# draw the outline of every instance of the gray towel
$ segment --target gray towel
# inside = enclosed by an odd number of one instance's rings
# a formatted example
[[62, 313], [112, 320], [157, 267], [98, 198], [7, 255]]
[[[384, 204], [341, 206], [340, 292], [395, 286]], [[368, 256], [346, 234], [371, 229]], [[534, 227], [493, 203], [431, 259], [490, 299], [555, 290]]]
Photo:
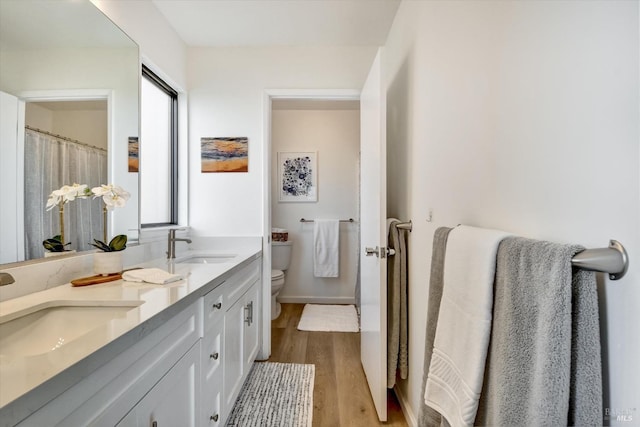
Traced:
[[403, 380], [408, 377], [408, 316], [407, 293], [407, 268], [406, 235], [405, 230], [399, 230], [395, 225], [400, 221], [392, 221], [389, 230], [389, 248], [395, 250], [395, 255], [388, 257], [387, 298], [387, 388], [394, 388], [397, 371]]
[[[425, 354], [421, 396], [424, 396], [425, 389], [432, 355], [436, 329], [443, 289], [443, 282], [444, 264], [447, 240], [449, 233], [453, 228], [440, 227], [436, 230], [434, 234], [432, 253], [430, 280], [429, 286], [425, 344]], [[433, 427], [447, 424], [445, 419], [435, 410], [431, 408], [424, 403], [424, 399], [420, 399], [421, 401], [419, 411], [418, 426], [423, 427]]]
[[595, 273], [576, 270], [574, 275], [571, 259], [582, 247], [512, 237], [504, 240], [499, 247], [496, 272], [493, 326], [482, 394], [475, 425], [527, 425], [540, 426], [579, 425], [602, 425], [602, 388], [598, 312]]

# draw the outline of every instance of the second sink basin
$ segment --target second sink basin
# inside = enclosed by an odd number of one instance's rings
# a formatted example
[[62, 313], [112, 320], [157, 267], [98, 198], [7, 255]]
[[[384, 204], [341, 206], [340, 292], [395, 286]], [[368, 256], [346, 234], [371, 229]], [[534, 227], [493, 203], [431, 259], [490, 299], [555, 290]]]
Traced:
[[71, 305], [63, 302], [58, 304], [54, 303], [35, 311], [31, 310], [18, 317], [12, 316], [12, 320], [0, 318], [0, 355], [11, 357], [26, 357], [39, 355], [53, 351], [98, 327], [112, 320], [126, 318], [128, 312], [141, 304], [143, 301], [130, 301], [116, 305], [102, 305], [105, 303], [81, 303], [82, 305]]
[[229, 262], [238, 255], [232, 254], [220, 254], [218, 255], [194, 255], [186, 257], [187, 258], [178, 259], [174, 262], [178, 263], [199, 264], [215, 264]]

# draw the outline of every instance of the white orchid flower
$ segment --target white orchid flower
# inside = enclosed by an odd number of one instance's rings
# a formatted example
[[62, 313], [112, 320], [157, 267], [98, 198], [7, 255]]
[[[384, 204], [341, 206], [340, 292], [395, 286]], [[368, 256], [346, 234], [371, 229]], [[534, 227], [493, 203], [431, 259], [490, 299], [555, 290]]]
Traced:
[[85, 184], [79, 184], [75, 183], [72, 185], [64, 185], [60, 189], [52, 191], [48, 198], [46, 206], [46, 210], [50, 210], [54, 207], [63, 204], [67, 203], [76, 199], [77, 198], [86, 198], [88, 194], [87, 195], [87, 190], [88, 186]]
[[105, 185], [104, 184], [99, 187], [95, 187], [91, 190], [94, 195], [94, 198], [101, 197], [107, 208], [109, 210], [119, 207], [124, 207], [126, 203], [130, 197], [130, 193], [120, 187], [116, 185], [111, 184]]
[[46, 210], [48, 211], [59, 205], [61, 201], [60, 197], [52, 193], [51, 193], [47, 201], [46, 206]]

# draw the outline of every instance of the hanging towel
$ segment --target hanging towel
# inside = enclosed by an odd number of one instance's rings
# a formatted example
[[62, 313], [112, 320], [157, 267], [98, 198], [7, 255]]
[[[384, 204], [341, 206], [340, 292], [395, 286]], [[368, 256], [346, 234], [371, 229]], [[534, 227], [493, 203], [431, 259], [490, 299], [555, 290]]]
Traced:
[[145, 268], [143, 269], [138, 269], [125, 272], [121, 275], [123, 280], [131, 282], [142, 282], [156, 284], [165, 284], [184, 279], [181, 275], [172, 274], [158, 268]]
[[[424, 362], [422, 386], [422, 393], [424, 394], [428, 375], [429, 367], [432, 356], [434, 342], [443, 289], [443, 283], [444, 267], [447, 239], [451, 228], [441, 227], [435, 231], [433, 240], [430, 278], [428, 295]], [[418, 426], [423, 427], [434, 427], [441, 426], [443, 421], [442, 417], [438, 412], [426, 405], [424, 401], [420, 404], [418, 420]]]
[[432, 357], [425, 389], [425, 403], [440, 413], [452, 426], [469, 426], [473, 424], [476, 415], [482, 384], [491, 328], [493, 297], [493, 287], [497, 249], [501, 240], [508, 235], [505, 232], [464, 226], [459, 226], [449, 233], [446, 250], [443, 291], [437, 324]]
[[524, 421], [543, 426], [569, 425], [584, 426], [602, 426], [602, 390], [598, 306], [595, 273], [577, 269], [572, 273], [571, 257], [584, 248], [513, 237], [505, 240], [499, 247], [496, 273], [494, 319], [484, 385], [476, 422], [480, 425], [519, 425]]
[[388, 230], [388, 247], [395, 250], [395, 255], [387, 257], [387, 384], [387, 388], [394, 388], [397, 372], [402, 380], [408, 377], [408, 326], [407, 275], [406, 231], [398, 229], [395, 225], [401, 222], [396, 219], [387, 220]]
[[314, 223], [314, 277], [339, 277], [339, 220], [326, 220], [316, 219]]

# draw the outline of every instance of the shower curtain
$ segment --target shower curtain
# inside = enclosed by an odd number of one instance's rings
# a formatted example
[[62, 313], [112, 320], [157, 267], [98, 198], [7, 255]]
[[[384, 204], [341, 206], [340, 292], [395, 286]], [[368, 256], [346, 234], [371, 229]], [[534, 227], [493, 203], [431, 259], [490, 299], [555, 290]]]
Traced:
[[[58, 208], [49, 211], [45, 209], [47, 198], [52, 191], [73, 183], [86, 184], [91, 188], [107, 183], [107, 151], [87, 146], [31, 130], [25, 129], [24, 171], [25, 183], [24, 209], [25, 215], [25, 251], [26, 259], [40, 258], [45, 253], [41, 241], [59, 234]], [[66, 248], [80, 251], [92, 249], [88, 242], [102, 238], [103, 223], [101, 199], [89, 199], [71, 201], [65, 205], [65, 240], [72, 243]]]

